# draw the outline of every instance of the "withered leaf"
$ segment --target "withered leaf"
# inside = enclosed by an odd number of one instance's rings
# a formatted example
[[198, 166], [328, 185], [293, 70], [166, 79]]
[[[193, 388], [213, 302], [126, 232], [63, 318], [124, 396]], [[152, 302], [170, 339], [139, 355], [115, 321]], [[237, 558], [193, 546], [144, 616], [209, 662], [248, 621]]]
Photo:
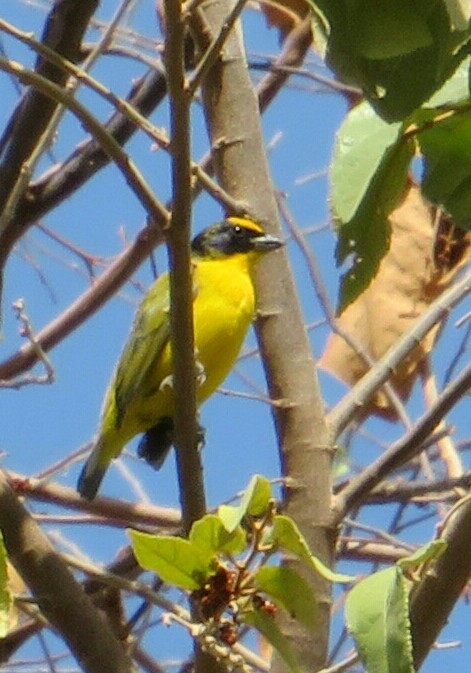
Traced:
[[[411, 185], [401, 205], [393, 211], [389, 219], [391, 230], [390, 248], [380, 264], [377, 274], [369, 286], [338, 318], [339, 326], [374, 360], [379, 359], [398, 338], [408, 330], [434, 299], [448, 287], [459, 269], [470, 258], [470, 234], [454, 227], [450, 219], [425, 200], [417, 186]], [[332, 333], [329, 338], [324, 352], [320, 360], [320, 366], [349, 385], [353, 385], [360, 380], [369, 368], [363, 358], [338, 334]], [[402, 400], [407, 400], [419, 371], [419, 366], [424, 357], [431, 352], [440, 328], [438, 324], [397, 368], [389, 379]], [[361, 416], [374, 413], [392, 420], [396, 419], [396, 411], [383, 391], [379, 391], [369, 404], [361, 410]]]

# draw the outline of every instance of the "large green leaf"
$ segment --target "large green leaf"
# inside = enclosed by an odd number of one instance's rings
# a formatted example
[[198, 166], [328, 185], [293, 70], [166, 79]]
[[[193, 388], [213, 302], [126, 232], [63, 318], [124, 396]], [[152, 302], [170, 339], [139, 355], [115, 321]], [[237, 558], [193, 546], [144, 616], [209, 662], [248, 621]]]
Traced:
[[466, 54], [465, 44], [469, 39], [469, 6], [456, 7], [457, 0], [438, 0], [434, 2], [427, 0], [343, 0], [310, 0], [327, 20], [329, 27], [327, 62], [343, 81], [360, 87], [377, 112], [388, 121], [402, 120], [432, 95], [449, 77]]
[[409, 595], [411, 584], [406, 578], [413, 575], [414, 571], [440, 556], [446, 548], [446, 543], [441, 540], [434, 540], [419, 549], [409, 556], [398, 561], [396, 565], [368, 576], [356, 585], [348, 594], [345, 606], [347, 627], [356, 642], [361, 659], [369, 673], [414, 673], [412, 640], [409, 613]]
[[366, 197], [372, 181], [383, 161], [385, 152], [399, 141], [402, 127], [400, 123], [389, 124], [380, 118], [369, 104], [365, 102], [355, 107], [349, 112], [337, 133], [336, 138], [331, 173], [332, 186], [331, 191], [331, 205], [334, 217], [341, 224], [347, 223], [355, 216]]
[[[388, 216], [401, 199], [407, 177], [407, 173], [414, 150], [414, 139], [404, 139], [404, 127], [398, 123], [388, 124], [379, 117], [367, 102], [354, 108], [346, 117], [337, 135], [331, 174], [332, 187], [331, 196], [332, 211], [338, 228], [337, 260], [340, 264], [349, 258], [350, 267], [341, 280], [339, 307], [340, 312], [367, 287], [376, 273], [380, 262], [389, 245], [389, 233]], [[410, 131], [416, 123], [419, 144], [423, 136], [424, 149], [429, 137], [440, 124], [436, 124], [430, 131], [420, 131], [425, 122], [428, 129], [436, 116], [444, 113], [436, 107], [451, 106], [458, 108], [469, 101], [468, 84], [468, 71], [470, 64], [469, 57], [420, 110], [412, 115], [405, 126]], [[467, 184], [465, 180], [462, 193], [458, 191], [448, 203], [436, 187], [444, 188], [457, 177], [455, 169], [448, 173], [446, 163], [437, 171], [437, 185], [425, 183], [424, 187], [427, 197], [445, 207], [452, 207], [461, 219], [463, 214], [468, 212]], [[438, 131], [434, 143], [439, 145], [444, 155], [447, 150], [445, 136]], [[469, 161], [464, 163], [460, 160], [458, 168], [458, 178], [467, 178]], [[460, 152], [465, 154], [470, 147], [459, 140], [456, 144]], [[446, 174], [447, 182], [441, 183], [443, 170]], [[429, 155], [435, 157], [434, 147]]]

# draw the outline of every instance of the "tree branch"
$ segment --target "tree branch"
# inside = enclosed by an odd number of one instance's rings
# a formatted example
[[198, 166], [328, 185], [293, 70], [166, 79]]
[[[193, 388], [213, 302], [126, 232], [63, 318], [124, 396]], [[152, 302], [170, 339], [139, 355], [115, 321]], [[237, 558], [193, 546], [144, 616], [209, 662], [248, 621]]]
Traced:
[[[133, 162], [120, 146], [106, 131], [98, 120], [89, 112], [87, 108], [60, 87], [41, 76], [28, 70], [18, 63], [4, 59], [0, 59], [0, 69], [17, 77], [21, 82], [33, 86], [46, 96], [51, 98], [66, 106], [94, 136], [100, 144], [103, 150], [109, 155], [123, 175], [127, 183], [142, 205], [146, 213], [155, 221], [160, 221], [167, 216], [165, 210], [155, 197], [151, 189]], [[4, 226], [0, 225], [0, 244], [5, 246], [0, 261], [5, 259], [18, 232], [12, 231], [6, 220]]]
[[193, 522], [202, 517], [206, 511], [201, 455], [198, 448], [196, 412], [196, 392], [193, 311], [193, 289], [190, 242], [192, 190], [192, 180], [190, 142], [190, 108], [191, 98], [186, 88], [184, 51], [185, 29], [182, 7], [180, 0], [165, 0], [165, 10], [167, 34], [165, 45], [165, 59], [167, 71], [169, 92], [172, 159], [172, 190], [173, 201], [171, 223], [167, 237], [170, 266], [171, 331], [174, 372], [173, 377], [174, 399], [175, 444], [177, 455], [177, 465], [184, 530], [187, 535]]
[[363, 470], [359, 476], [351, 481], [344, 491], [337, 496], [335, 505], [336, 515], [335, 520], [338, 525], [347, 513], [362, 502], [369, 492], [393, 471], [399, 468], [419, 454], [423, 449], [423, 445], [429, 436], [452, 407], [464, 396], [471, 386], [471, 365], [468, 365], [452, 382], [448, 384], [436, 401], [405, 436], [391, 445], [389, 449], [369, 466]]
[[[279, 253], [268, 256], [258, 265], [256, 282], [258, 302], [257, 334], [265, 368], [271, 398], [280, 401], [274, 412], [278, 435], [283, 474], [286, 478], [284, 510], [296, 520], [314, 552], [330, 565], [333, 558], [333, 536], [329, 527], [331, 488], [331, 455], [328, 432], [324, 419], [324, 406], [318, 386], [310, 345], [306, 334], [293, 280], [286, 257]], [[266, 224], [269, 230], [280, 233], [275, 198], [264, 151], [259, 116], [259, 103], [249, 78], [239, 27], [237, 23], [223, 47], [220, 57], [209, 71], [203, 83], [203, 98], [216, 172], [223, 187], [241, 202], [251, 200], [247, 211], [257, 220]], [[322, 613], [316, 632], [308, 637], [303, 629], [296, 630], [292, 623], [283, 625], [305, 670], [315, 670], [325, 664], [330, 614], [330, 586], [317, 578], [315, 589]], [[231, 12], [233, 2], [219, 0], [200, 7], [203, 18], [192, 21], [192, 32], [201, 51], [206, 49]], [[307, 27], [304, 25], [303, 41], [295, 42], [298, 46], [307, 42]], [[296, 61], [302, 50], [301, 46], [291, 57]], [[278, 660], [274, 670], [284, 668]], [[285, 81], [284, 75], [277, 80], [280, 85]], [[209, 40], [204, 26], [210, 27]]]
[[[31, 88], [21, 100], [0, 140], [0, 151], [2, 156], [0, 166], [0, 213], [4, 210], [21, 172], [22, 166], [31, 154], [46, 128], [59, 102], [32, 88]], [[81, 42], [90, 20], [98, 5], [98, 0], [58, 0], [54, 5], [47, 19], [42, 38], [43, 43], [72, 62], [78, 62], [81, 57]], [[35, 69], [37, 74], [61, 87], [66, 83], [68, 75], [59, 68], [38, 56]]]
[[468, 584], [471, 573], [471, 546], [469, 542], [471, 538], [471, 501], [469, 494], [458, 502], [450, 513], [439, 537], [447, 543], [445, 551], [426, 571], [425, 575], [412, 594], [410, 606], [410, 613], [412, 628], [412, 639], [414, 650], [414, 661], [416, 669], [420, 667], [446, 622], [450, 613]]
[[[100, 170], [109, 164], [110, 158], [95, 138], [91, 137], [85, 140], [62, 162], [51, 168], [29, 186], [27, 194], [18, 204], [17, 212], [12, 221], [12, 226], [22, 227], [20, 235], [26, 230], [27, 226], [61, 203], [81, 187]], [[149, 70], [146, 74], [139, 78], [130, 91], [126, 100], [132, 106], [143, 116], [148, 116], [163, 100], [167, 92], [165, 75], [157, 70]], [[108, 134], [120, 145], [124, 145], [134, 134], [139, 129], [127, 116], [120, 112], [114, 112], [103, 125]]]
[[66, 564], [56, 552], [48, 539], [22, 505], [10, 487], [5, 476], [0, 473], [0, 525], [9, 559], [30, 589], [42, 612], [53, 628], [60, 632], [80, 665], [89, 673], [130, 673], [133, 669], [131, 663], [125, 655], [123, 647], [115, 638], [107, 623], [103, 620], [70, 572]]

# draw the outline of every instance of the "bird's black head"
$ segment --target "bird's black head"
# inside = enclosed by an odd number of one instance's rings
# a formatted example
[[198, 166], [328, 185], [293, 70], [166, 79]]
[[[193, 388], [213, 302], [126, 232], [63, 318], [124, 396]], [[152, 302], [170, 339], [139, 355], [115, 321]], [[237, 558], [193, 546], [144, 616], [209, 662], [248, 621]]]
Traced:
[[231, 217], [209, 227], [195, 237], [192, 243], [192, 251], [196, 256], [208, 258], [219, 259], [239, 254], [255, 253], [256, 256], [277, 249], [284, 244], [281, 240], [266, 233], [260, 225], [251, 220], [246, 218]]

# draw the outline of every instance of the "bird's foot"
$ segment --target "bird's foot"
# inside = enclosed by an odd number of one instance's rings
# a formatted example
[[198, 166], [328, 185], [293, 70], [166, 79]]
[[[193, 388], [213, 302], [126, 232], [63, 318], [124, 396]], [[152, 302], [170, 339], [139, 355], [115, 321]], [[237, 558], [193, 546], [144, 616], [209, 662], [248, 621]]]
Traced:
[[[204, 366], [197, 358], [198, 353], [196, 351], [195, 356], [195, 375], [197, 387], [201, 386], [205, 383], [207, 378]], [[159, 386], [159, 391], [163, 391], [166, 388], [173, 388], [174, 383], [173, 380], [173, 375], [167, 375], [161, 382]]]
[[197, 447], [199, 452], [200, 452], [204, 449], [205, 443], [205, 437], [206, 431], [204, 427], [202, 425], [198, 424], [196, 432]]
[[196, 382], [198, 387], [202, 386], [206, 381], [207, 378], [204, 366], [197, 358], [197, 352], [195, 355]]
[[159, 386], [159, 390], [160, 392], [164, 390], [168, 387], [169, 388], [173, 388], [173, 375], [167, 375], [161, 382]]

